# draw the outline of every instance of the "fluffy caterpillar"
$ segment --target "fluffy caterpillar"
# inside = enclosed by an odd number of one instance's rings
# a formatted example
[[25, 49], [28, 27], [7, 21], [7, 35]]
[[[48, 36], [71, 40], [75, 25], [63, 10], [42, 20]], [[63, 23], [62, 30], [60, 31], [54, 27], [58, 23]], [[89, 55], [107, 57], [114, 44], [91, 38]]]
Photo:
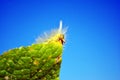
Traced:
[[44, 32], [44, 35], [37, 38], [36, 41], [37, 44], [45, 42], [45, 43], [54, 42], [58, 42], [62, 44], [66, 43], [65, 42], [65, 36], [67, 29], [68, 28], [64, 28], [63, 30], [62, 25], [62, 21], [60, 21], [59, 28], [58, 29], [54, 29], [49, 33]]

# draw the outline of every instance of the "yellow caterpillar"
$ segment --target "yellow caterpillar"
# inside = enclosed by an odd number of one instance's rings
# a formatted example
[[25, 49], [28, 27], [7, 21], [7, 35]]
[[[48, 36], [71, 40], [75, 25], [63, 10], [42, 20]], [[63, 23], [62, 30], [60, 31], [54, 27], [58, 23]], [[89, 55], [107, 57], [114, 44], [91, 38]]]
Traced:
[[68, 28], [64, 28], [63, 30], [62, 25], [62, 21], [60, 21], [59, 27], [60, 28], [56, 29], [53, 30], [49, 33], [44, 32], [44, 36], [43, 37], [39, 37], [36, 39], [36, 43], [41, 43], [46, 42], [44, 43], [55, 42], [53, 41], [58, 42], [60, 43], [63, 44], [65, 43], [65, 36], [67, 29]]

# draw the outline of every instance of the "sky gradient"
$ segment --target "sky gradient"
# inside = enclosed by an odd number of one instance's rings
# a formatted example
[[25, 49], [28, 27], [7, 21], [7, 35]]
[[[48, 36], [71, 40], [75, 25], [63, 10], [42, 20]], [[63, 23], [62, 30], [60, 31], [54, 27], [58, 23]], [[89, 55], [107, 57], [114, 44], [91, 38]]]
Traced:
[[88, 0], [50, 0], [0, 0], [0, 53], [17, 47], [30, 45], [35, 42], [35, 39], [41, 34], [45, 31], [49, 31], [50, 30], [58, 27], [59, 25], [59, 21], [61, 20], [63, 21], [63, 25], [64, 27], [68, 26], [67, 36], [66, 43], [64, 47], [63, 56], [62, 55], [63, 58], [60, 75], [60, 80], [120, 80], [120, 6], [120, 2], [116, 0]]

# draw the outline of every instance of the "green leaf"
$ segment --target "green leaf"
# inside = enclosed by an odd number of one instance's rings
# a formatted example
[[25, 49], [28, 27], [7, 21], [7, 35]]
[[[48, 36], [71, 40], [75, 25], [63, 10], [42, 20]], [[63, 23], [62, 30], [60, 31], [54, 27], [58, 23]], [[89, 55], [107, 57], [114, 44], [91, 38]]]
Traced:
[[0, 79], [4, 79], [5, 76], [9, 77], [9, 79], [16, 79], [14, 80], [23, 79], [31, 79], [35, 80], [33, 79], [48, 80], [59, 80], [59, 76], [61, 61], [59, 57], [61, 57], [62, 53], [62, 46], [58, 45], [56, 44], [58, 43], [49, 43], [45, 44], [44, 43], [40, 44], [32, 44], [32, 45], [27, 47], [23, 47], [12, 49], [4, 53], [0, 56], [0, 77], [1, 77]]

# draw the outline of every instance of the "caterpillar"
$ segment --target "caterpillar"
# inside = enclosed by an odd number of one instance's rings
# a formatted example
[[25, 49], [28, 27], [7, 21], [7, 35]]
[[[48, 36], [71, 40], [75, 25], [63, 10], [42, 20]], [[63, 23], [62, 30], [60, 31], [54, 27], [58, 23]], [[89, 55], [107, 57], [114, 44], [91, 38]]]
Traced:
[[66, 35], [65, 37], [67, 30], [67, 28], [63, 28], [62, 25], [62, 19], [59, 24], [59, 28], [57, 29], [50, 30], [52, 31], [47, 33], [45, 31], [43, 36], [39, 36], [36, 40], [36, 42], [37, 44], [45, 42], [45, 43], [54, 42], [54, 41], [57, 42], [61, 43], [63, 45], [65, 43], [65, 39]]

